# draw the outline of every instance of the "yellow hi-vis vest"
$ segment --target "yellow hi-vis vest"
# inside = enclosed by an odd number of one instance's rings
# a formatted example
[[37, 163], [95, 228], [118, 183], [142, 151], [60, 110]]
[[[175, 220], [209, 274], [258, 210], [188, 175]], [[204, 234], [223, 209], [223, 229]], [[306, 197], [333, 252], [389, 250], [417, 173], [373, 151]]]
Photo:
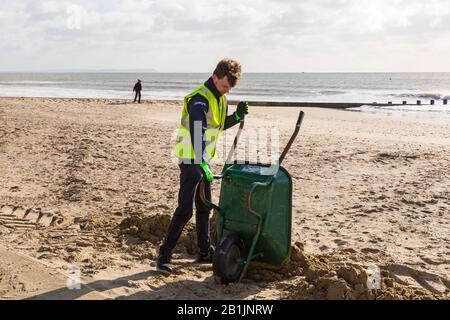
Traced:
[[181, 124], [177, 134], [177, 138], [175, 146], [175, 155], [177, 158], [188, 159], [194, 159], [201, 162], [201, 159], [195, 159], [194, 147], [192, 144], [190, 133], [190, 117], [188, 111], [188, 102], [197, 94], [199, 94], [208, 100], [209, 108], [206, 117], [207, 127], [205, 131], [205, 137], [206, 153], [208, 160], [217, 157], [216, 144], [220, 135], [223, 131], [227, 114], [227, 104], [225, 96], [221, 96], [219, 104], [215, 96], [205, 85], [202, 85], [184, 98], [184, 104], [181, 119]]

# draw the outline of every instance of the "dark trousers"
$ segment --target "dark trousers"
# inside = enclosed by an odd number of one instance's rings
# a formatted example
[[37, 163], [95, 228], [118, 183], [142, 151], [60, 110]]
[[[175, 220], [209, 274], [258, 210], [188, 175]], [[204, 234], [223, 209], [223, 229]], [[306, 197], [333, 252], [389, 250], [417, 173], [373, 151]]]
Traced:
[[141, 93], [140, 91], [136, 91], [134, 102], [136, 102], [137, 99], [139, 99], [138, 101], [140, 104], [141, 100]]
[[[178, 206], [174, 213], [163, 244], [160, 248], [160, 256], [170, 256], [172, 251], [180, 237], [183, 229], [193, 215], [193, 205], [195, 199], [196, 211], [196, 220], [197, 242], [199, 253], [207, 253], [211, 245], [210, 236], [210, 211], [201, 200], [199, 194], [199, 183], [202, 176], [202, 170], [199, 165], [191, 164], [180, 164], [180, 186], [178, 198]], [[205, 192], [207, 199], [211, 199], [211, 186], [209, 182], [205, 181]]]

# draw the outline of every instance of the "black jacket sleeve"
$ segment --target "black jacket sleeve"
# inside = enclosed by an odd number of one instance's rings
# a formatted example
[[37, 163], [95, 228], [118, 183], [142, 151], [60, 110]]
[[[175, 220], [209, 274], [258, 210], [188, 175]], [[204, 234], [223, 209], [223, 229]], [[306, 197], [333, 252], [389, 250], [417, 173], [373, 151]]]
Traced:
[[[240, 122], [235, 119], [235, 113], [232, 114], [227, 116], [225, 120], [224, 130], [226, 130], [236, 125], [236, 124]], [[228, 104], [227, 106], [227, 111], [228, 109]]]
[[226, 130], [234, 126], [240, 122], [236, 120], [235, 117], [234, 112], [233, 114], [226, 117], [225, 123], [224, 130]]
[[[205, 133], [207, 126], [206, 114], [207, 114], [209, 106], [206, 99], [200, 95], [196, 95], [189, 101], [188, 106], [188, 111], [190, 119], [190, 124], [189, 122], [190, 130], [191, 142], [194, 147], [195, 158], [196, 162], [200, 163], [207, 160], [206, 149], [206, 140]], [[202, 143], [195, 143], [195, 139], [198, 135], [201, 142]], [[199, 128], [202, 132], [196, 132]], [[196, 159], [201, 159], [200, 162]]]

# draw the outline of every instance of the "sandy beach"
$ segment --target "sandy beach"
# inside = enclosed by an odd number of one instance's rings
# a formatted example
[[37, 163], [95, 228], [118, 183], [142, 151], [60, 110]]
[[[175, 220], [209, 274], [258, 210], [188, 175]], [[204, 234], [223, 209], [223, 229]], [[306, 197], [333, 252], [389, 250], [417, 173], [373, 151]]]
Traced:
[[[283, 164], [293, 177], [292, 244], [291, 261], [281, 269], [269, 270], [253, 265], [243, 282], [226, 286], [214, 282], [211, 265], [193, 265], [196, 245], [194, 220], [185, 230], [174, 254], [175, 273], [167, 278], [157, 274], [153, 262], [177, 202], [179, 171], [171, 159], [172, 137], [179, 124], [181, 103], [172, 101], [147, 101], [139, 105], [119, 100], [27, 98], [0, 98], [0, 299], [358, 299], [449, 299], [450, 289], [450, 124], [422, 118], [389, 116], [329, 109], [303, 108], [306, 115], [300, 134]], [[246, 130], [261, 128], [277, 128], [281, 134], [281, 145], [285, 144], [293, 129], [299, 108], [253, 107], [246, 121]], [[367, 289], [368, 268], [374, 265], [381, 269], [382, 281], [380, 290]], [[67, 273], [75, 266], [80, 270], [82, 282], [80, 290], [67, 290]], [[213, 185], [213, 198], [217, 201], [220, 185], [219, 181]], [[226, 132], [226, 137], [234, 137], [237, 127]], [[213, 169], [219, 174], [220, 165]]]

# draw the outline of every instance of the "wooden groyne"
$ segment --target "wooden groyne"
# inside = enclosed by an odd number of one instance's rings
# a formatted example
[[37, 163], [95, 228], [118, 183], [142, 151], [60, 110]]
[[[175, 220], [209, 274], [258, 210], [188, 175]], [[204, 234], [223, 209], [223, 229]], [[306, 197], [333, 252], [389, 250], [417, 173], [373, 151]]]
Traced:
[[[352, 103], [338, 102], [286, 102], [264, 101], [248, 101], [250, 106], [271, 107], [304, 107], [323, 108], [342, 109], [355, 108], [360, 107], [364, 105], [373, 106], [403, 106], [408, 105], [412, 106], [423, 105], [434, 105], [434, 100], [432, 100], [428, 103], [423, 103], [419, 100], [415, 103], [407, 103], [405, 100], [400, 103], [395, 103], [391, 102], [385, 103], [379, 103], [375, 102], [369, 103], [358, 103], [350, 102]], [[229, 101], [230, 104], [235, 105], [240, 101]], [[442, 104], [447, 105], [447, 100], [444, 100]]]

